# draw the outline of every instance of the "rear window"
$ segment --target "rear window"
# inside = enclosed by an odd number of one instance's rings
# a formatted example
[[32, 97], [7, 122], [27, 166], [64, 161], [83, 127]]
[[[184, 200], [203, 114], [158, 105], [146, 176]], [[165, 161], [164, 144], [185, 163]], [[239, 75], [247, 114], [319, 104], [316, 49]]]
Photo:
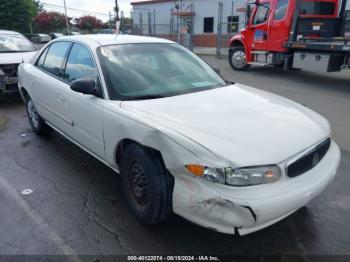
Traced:
[[333, 15], [335, 11], [335, 3], [333, 2], [310, 2], [306, 1], [301, 3], [300, 14], [303, 15]]
[[288, 0], [278, 0], [275, 12], [275, 20], [280, 20], [284, 18], [285, 17], [288, 6]]

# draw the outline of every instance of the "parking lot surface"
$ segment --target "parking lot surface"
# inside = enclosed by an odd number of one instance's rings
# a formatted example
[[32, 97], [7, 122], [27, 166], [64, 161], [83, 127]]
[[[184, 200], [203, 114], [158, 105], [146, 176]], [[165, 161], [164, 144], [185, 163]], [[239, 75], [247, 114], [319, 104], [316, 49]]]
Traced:
[[120, 183], [117, 175], [107, 167], [53, 131], [48, 138], [39, 138], [31, 131], [22, 101], [0, 101], [0, 255], [26, 254], [49, 255], [92, 255], [96, 257], [114, 254], [198, 254], [238, 254], [269, 255], [274, 254], [297, 255], [350, 255], [350, 173], [350, 78], [344, 74], [332, 74], [327, 76], [296, 71], [286, 72], [276, 68], [255, 68], [247, 72], [233, 72], [228, 66], [226, 60], [218, 60], [213, 57], [204, 57], [210, 64], [220, 67], [223, 76], [229, 80], [246, 84], [273, 92], [300, 102], [326, 116], [331, 122], [333, 129], [333, 136], [342, 149], [342, 159], [336, 179], [324, 192], [305, 207], [278, 223], [258, 232], [241, 237], [217, 233], [192, 224], [175, 215], [165, 222], [159, 225], [148, 227], [140, 225], [130, 213], [121, 196]]

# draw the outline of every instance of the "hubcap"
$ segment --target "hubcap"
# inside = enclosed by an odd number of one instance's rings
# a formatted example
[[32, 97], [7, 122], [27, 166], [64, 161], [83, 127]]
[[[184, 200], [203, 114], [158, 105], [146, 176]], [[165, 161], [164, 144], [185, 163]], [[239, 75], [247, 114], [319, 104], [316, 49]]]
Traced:
[[137, 162], [135, 162], [131, 165], [129, 173], [129, 185], [131, 189], [133, 195], [137, 203], [141, 206], [145, 206], [148, 202], [149, 197], [148, 188], [147, 178], [146, 178], [143, 167]]
[[241, 51], [235, 51], [232, 56], [232, 63], [235, 67], [240, 68], [244, 67], [246, 64], [246, 57], [245, 52]]
[[32, 101], [33, 100], [29, 100], [27, 104], [28, 110], [29, 118], [34, 127], [37, 128], [39, 124], [39, 116], [35, 107]]

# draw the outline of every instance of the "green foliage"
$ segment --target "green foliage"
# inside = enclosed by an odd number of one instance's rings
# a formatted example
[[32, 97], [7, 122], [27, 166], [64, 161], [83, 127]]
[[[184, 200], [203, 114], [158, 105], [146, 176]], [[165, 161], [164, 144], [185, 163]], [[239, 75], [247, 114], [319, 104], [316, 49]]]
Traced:
[[30, 0], [0, 0], [0, 29], [17, 31], [22, 33], [26, 33], [30, 32], [30, 25], [34, 16], [36, 15], [38, 11], [36, 1]]

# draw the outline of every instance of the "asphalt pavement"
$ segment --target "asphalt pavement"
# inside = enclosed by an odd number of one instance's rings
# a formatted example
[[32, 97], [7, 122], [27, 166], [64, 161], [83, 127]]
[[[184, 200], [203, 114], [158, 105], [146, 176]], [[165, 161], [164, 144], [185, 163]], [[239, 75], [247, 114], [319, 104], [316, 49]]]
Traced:
[[[103, 255], [138, 254], [159, 255], [201, 255], [205, 254], [222, 255], [226, 254], [249, 255], [350, 255], [350, 173], [350, 78], [343, 74], [325, 76], [297, 71], [285, 72], [276, 68], [254, 68], [249, 72], [232, 72], [225, 60], [218, 60], [213, 57], [204, 57], [208, 62], [221, 68], [222, 75], [229, 80], [244, 83], [282, 95], [304, 104], [326, 116], [333, 126], [333, 135], [342, 149], [342, 159], [336, 179], [324, 192], [305, 207], [283, 220], [267, 228], [252, 234], [240, 237], [213, 232], [190, 223], [175, 215], [162, 224], [148, 227], [139, 224], [129, 211], [121, 196], [119, 177], [107, 167], [56, 133], [52, 133], [48, 138], [39, 138], [31, 131], [22, 101], [0, 102], [0, 255], [91, 255], [91, 261], [96, 261]], [[79, 261], [79, 257], [68, 257], [72, 260]]]

